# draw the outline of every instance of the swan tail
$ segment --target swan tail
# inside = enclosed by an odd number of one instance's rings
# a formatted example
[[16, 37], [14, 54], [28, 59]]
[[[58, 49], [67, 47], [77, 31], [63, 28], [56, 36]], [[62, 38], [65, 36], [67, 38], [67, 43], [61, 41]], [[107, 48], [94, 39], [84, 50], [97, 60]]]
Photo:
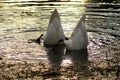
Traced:
[[54, 9], [54, 10], [50, 18], [49, 23], [50, 25], [55, 19], [56, 17], [59, 21], [60, 19], [60, 17], [58, 12], [57, 9]]

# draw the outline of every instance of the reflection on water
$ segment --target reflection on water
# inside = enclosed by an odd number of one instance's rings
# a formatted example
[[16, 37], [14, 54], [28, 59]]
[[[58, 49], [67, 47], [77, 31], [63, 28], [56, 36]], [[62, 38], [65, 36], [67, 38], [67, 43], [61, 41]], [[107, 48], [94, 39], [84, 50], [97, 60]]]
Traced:
[[72, 66], [73, 72], [75, 71], [76, 74], [76, 72], [81, 73], [87, 73], [88, 71], [88, 50], [87, 49], [81, 50], [77, 50], [69, 51], [67, 50], [64, 55], [64, 47], [63, 46], [59, 46], [54, 49], [47, 49], [47, 54], [50, 66], [50, 70], [56, 71], [57, 70], [58, 71], [62, 68], [61, 65], [64, 66], [69, 67], [70, 65], [74, 65]]
[[67, 50], [65, 54], [66, 57], [69, 57], [72, 61], [74, 63], [79, 62], [77, 63], [82, 62], [87, 62], [88, 60], [88, 50], [86, 49], [82, 49], [84, 50], [77, 50], [69, 51]]
[[49, 49], [48, 47], [47, 52], [47, 54], [49, 62], [51, 66], [51, 69], [58, 69], [59, 70], [60, 69], [60, 65], [61, 65], [64, 53], [64, 47], [62, 46], [58, 46], [54, 49]]
[[74, 65], [75, 69], [75, 70], [80, 71], [82, 71], [87, 70], [88, 58], [88, 50], [86, 49], [82, 49], [84, 50], [77, 50], [69, 51], [67, 50], [65, 54], [65, 56], [71, 60], [73, 65]]

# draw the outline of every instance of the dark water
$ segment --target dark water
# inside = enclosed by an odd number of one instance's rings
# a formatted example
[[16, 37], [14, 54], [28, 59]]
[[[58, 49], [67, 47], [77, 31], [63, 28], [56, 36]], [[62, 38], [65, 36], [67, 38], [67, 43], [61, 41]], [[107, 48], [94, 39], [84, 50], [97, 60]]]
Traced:
[[[78, 0], [74, 1], [74, 0], [69, 1], [65, 1], [51, 2], [43, 0], [35, 0], [37, 1], [29, 0], [20, 0], [16, 1], [12, 0], [3, 0], [1, 1], [0, 2], [0, 54], [4, 56], [8, 59], [16, 60], [20, 60], [41, 59], [46, 59], [47, 52], [44, 50], [44, 48], [38, 45], [34, 44], [28, 44], [27, 41], [29, 39], [37, 38], [40, 34], [45, 32], [47, 28], [49, 19], [52, 12], [55, 8], [59, 10], [58, 11], [60, 15], [62, 25], [66, 35], [69, 36], [77, 23], [83, 14], [86, 14], [86, 26], [88, 33], [89, 41], [88, 50], [86, 51], [66, 52], [66, 57], [68, 58], [63, 59], [63, 63], [71, 63], [69, 59], [73, 62], [74, 66], [78, 60], [81, 61], [89, 61], [89, 60], [95, 64], [97, 66], [99, 62], [104, 60], [113, 58], [116, 59], [116, 55], [119, 55], [120, 51], [120, 2], [116, 0], [116, 1], [111, 0], [107, 1], [103, 0], [102, 1], [98, 0], [93, 0], [89, 1], [85, 0]], [[63, 54], [58, 55], [60, 56], [58, 59], [58, 56], [54, 55], [54, 51], [51, 51], [47, 53], [51, 54], [51, 56], [48, 55], [48, 60], [49, 60], [53, 63], [57, 64], [59, 66], [62, 62]], [[101, 63], [99, 65], [105, 67], [103, 66], [106, 66]], [[86, 55], [82, 55], [78, 53], [83, 53]], [[81, 55], [85, 57], [82, 59]], [[51, 57], [55, 57], [55, 60]], [[60, 53], [60, 50], [59, 52], [56, 53]], [[57, 61], [58, 63], [54, 62]]]

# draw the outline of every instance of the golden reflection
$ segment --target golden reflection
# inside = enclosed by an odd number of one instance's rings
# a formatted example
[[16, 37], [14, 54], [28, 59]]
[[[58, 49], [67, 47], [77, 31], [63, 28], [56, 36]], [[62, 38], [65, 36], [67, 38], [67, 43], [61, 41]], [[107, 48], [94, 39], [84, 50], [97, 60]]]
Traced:
[[89, 0], [68, 0], [71, 1], [79, 1], [84, 3]]
[[[85, 2], [89, 0], [38, 0], [41, 1], [72, 1]], [[2, 0], [5, 1], [12, 2], [25, 1], [35, 1], [33, 0]]]

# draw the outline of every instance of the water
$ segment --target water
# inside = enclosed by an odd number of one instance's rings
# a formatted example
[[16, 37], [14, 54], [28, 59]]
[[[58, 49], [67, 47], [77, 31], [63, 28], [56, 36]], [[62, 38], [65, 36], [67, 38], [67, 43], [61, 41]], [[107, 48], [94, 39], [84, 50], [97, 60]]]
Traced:
[[[43, 47], [38, 45], [34, 43], [33, 44], [29, 44], [26, 42], [30, 39], [34, 39], [38, 37], [41, 33], [45, 33], [45, 32], [47, 28], [49, 19], [52, 12], [55, 8], [57, 9], [60, 15], [62, 25], [65, 33], [68, 37], [71, 35], [72, 31], [83, 14], [86, 14], [86, 26], [88, 33], [89, 40], [88, 51], [89, 56], [86, 56], [87, 59], [96, 65], [97, 65], [98, 62], [100, 66], [104, 67], [107, 66], [102, 64], [104, 63], [99, 63], [102, 61], [106, 63], [106, 59], [117, 59], [119, 58], [115, 56], [120, 54], [120, 40], [119, 42], [120, 37], [120, 8], [120, 2], [112, 1], [114, 2], [106, 2], [94, 1], [80, 0], [74, 1], [74, 0], [66, 2], [63, 1], [59, 2], [51, 2], [40, 0], [34, 0], [36, 1], [28, 0], [16, 0], [18, 1], [12, 0], [3, 0], [1, 1], [0, 2], [0, 54], [9, 60], [18, 60], [22, 61], [27, 60], [40, 60], [38, 59], [46, 60], [48, 56], [48, 61], [52, 57], [47, 55], [47, 53]], [[74, 61], [78, 58], [74, 57], [78, 54], [80, 56], [79, 52], [71, 52], [70, 53], [67, 58], [63, 59], [63, 63], [61, 60], [63, 55], [60, 55], [60, 60], [59, 65], [61, 64], [65, 66], [72, 63], [69, 60]], [[73, 62], [74, 66], [77, 63]], [[55, 63], [53, 58], [52, 62]], [[76, 53], [77, 54], [73, 56], [74, 53]], [[111, 62], [111, 64], [115, 64], [113, 63]], [[55, 55], [52, 56], [55, 57]], [[79, 57], [78, 60], [80, 60]], [[70, 59], [73, 58], [75, 59]]]

